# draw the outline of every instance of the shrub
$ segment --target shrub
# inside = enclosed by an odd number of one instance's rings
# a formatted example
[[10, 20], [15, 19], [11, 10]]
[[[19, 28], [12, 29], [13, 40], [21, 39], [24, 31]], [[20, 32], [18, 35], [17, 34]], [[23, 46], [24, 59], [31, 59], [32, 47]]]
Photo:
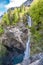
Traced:
[[4, 33], [4, 30], [2, 26], [0, 24], [0, 35]]

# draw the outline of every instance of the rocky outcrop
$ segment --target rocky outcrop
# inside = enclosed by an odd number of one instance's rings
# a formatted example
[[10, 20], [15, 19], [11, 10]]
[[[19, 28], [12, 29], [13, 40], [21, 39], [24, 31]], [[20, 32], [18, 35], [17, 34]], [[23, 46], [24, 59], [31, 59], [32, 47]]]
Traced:
[[38, 64], [40, 60], [38, 60], [34, 62], [29, 65], [38, 65]]
[[11, 28], [7, 30], [6, 31], [5, 33], [2, 41], [3, 45], [8, 45], [6, 46], [11, 47], [12, 46], [17, 48], [23, 50], [26, 48], [26, 44], [28, 36], [28, 29], [24, 28], [23, 30], [18, 29], [20, 28], [15, 27], [13, 28]]
[[28, 0], [24, 3], [22, 4], [25, 6], [30, 6], [33, 0]]
[[42, 59], [43, 57], [43, 53], [38, 53], [40, 54], [36, 54], [31, 57], [30, 56], [31, 62], [31, 63], [36, 61], [37, 60]]
[[[2, 44], [6, 48], [6, 52], [4, 57], [2, 57], [3, 59], [2, 59], [2, 63], [3, 65], [8, 65], [9, 64], [9, 65], [12, 65], [21, 62], [23, 60], [24, 52], [26, 47], [26, 43], [28, 39], [28, 29], [26, 28], [26, 24], [23, 23], [23, 22], [19, 22], [19, 23], [17, 23], [17, 25], [13, 26], [6, 27], [4, 29], [5, 32], [4, 33], [2, 37]], [[17, 60], [15, 61], [15, 60]], [[14, 63], [12, 64], [12, 63]], [[9, 61], [10, 60], [10, 61]], [[5, 61], [6, 61], [6, 62]], [[16, 62], [17, 61], [17, 62]]]
[[43, 65], [43, 58], [38, 60], [37, 60], [34, 62], [28, 65]]

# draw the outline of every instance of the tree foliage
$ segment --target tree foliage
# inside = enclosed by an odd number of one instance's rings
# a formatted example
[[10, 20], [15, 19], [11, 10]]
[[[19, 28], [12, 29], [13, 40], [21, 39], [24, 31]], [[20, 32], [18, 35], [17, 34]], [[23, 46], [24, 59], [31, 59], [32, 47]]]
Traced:
[[17, 22], [21, 21], [22, 18], [24, 21], [24, 16], [27, 12], [24, 6], [19, 7], [21, 8], [14, 8], [14, 10], [8, 9], [10, 10], [6, 13], [4, 15], [2, 19], [2, 23], [6, 25], [10, 25], [14, 24], [14, 26]]
[[41, 28], [41, 24], [43, 24], [43, 0], [34, 0], [29, 9], [30, 16], [33, 18], [31, 19], [35, 22], [33, 23], [35, 27], [36, 26], [38, 25], [40, 29]]
[[4, 33], [4, 30], [2, 26], [0, 24], [0, 35]]
[[6, 25], [9, 25], [10, 23], [8, 16], [8, 15], [9, 14], [5, 13], [2, 19], [2, 23]]
[[[29, 13], [31, 17], [33, 22], [32, 22], [31, 32], [32, 32], [32, 37], [33, 37], [33, 43], [35, 43], [35, 44], [33, 44], [33, 48], [32, 49], [34, 50], [34, 53], [35, 53], [35, 51], [38, 51], [39, 50], [39, 51], [42, 51], [43, 50], [43, 46], [42, 45], [43, 44], [43, 0], [34, 0], [31, 5], [29, 9]], [[34, 46], [34, 45], [36, 45]], [[40, 47], [41, 46], [41, 47]]]
[[36, 33], [37, 30], [37, 34], [36, 35], [40, 34], [41, 30], [43, 30], [43, 0], [34, 0], [29, 9], [30, 16], [32, 17], [32, 21], [33, 21], [31, 30], [32, 29], [33, 30], [33, 34]]

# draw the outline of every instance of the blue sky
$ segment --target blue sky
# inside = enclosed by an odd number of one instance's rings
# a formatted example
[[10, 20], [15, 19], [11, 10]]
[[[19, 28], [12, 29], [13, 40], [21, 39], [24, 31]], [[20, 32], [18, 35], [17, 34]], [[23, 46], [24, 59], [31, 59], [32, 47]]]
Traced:
[[9, 0], [0, 0], [0, 16], [5, 12], [6, 12], [7, 9], [5, 7], [6, 4], [9, 4]]
[[7, 9], [11, 8], [12, 7], [18, 7], [27, 0], [0, 0], [0, 17], [5, 11], [6, 13]]

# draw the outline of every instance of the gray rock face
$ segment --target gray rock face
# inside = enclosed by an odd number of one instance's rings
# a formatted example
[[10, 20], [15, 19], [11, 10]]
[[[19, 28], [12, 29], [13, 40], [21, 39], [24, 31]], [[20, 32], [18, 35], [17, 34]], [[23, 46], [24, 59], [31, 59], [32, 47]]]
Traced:
[[28, 29], [24, 28], [24, 30], [20, 31], [20, 29], [16, 27], [14, 28], [12, 28], [8, 30], [9, 31], [5, 33], [5, 37], [4, 37], [2, 42], [4, 46], [5, 45], [8, 45], [6, 46], [11, 47], [12, 46], [22, 50], [23, 49], [24, 50], [25, 49], [25, 45], [27, 41], [28, 35]]
[[[2, 38], [2, 44], [6, 49], [6, 53], [4, 58], [3, 59], [3, 65], [9, 65], [7, 64], [12, 65], [17, 64], [16, 63], [17, 60], [17, 63], [22, 61], [23, 60], [24, 52], [26, 47], [26, 43], [28, 39], [27, 40], [28, 36], [28, 29], [26, 28], [24, 23], [23, 22], [21, 23], [20, 22], [16, 24], [18, 25], [17, 26], [13, 26], [5, 28], [5, 32]], [[18, 24], [20, 23], [21, 25]], [[16, 61], [15, 60], [16, 58]], [[9, 60], [10, 60], [10, 61], [9, 62]], [[6, 62], [5, 63], [5, 61], [6, 61]], [[12, 63], [13, 63], [14, 64], [12, 64]]]
[[37, 60], [34, 62], [29, 65], [43, 65], [43, 58], [38, 60]]
[[24, 4], [24, 6], [30, 6], [30, 4], [31, 4], [33, 0], [27, 0]]
[[43, 58], [41, 59], [40, 60], [38, 64], [39, 65], [43, 65]]
[[31, 59], [31, 63], [36, 61], [37, 60], [42, 59], [43, 57], [43, 53], [41, 53], [33, 55], [30, 59]]

